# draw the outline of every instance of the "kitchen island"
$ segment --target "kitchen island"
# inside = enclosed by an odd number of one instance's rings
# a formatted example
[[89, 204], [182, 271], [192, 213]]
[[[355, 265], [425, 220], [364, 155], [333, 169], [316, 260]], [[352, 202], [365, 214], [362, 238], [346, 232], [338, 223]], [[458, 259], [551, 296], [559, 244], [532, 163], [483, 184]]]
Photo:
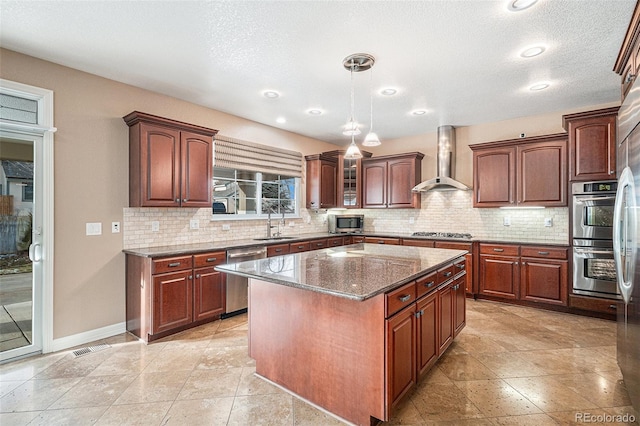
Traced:
[[256, 373], [302, 398], [349, 422], [368, 425], [378, 420], [388, 420], [392, 409], [445, 350], [464, 325], [464, 299], [465, 251], [459, 250], [365, 244], [352, 245], [218, 266], [217, 271], [249, 277], [249, 354], [256, 362]]

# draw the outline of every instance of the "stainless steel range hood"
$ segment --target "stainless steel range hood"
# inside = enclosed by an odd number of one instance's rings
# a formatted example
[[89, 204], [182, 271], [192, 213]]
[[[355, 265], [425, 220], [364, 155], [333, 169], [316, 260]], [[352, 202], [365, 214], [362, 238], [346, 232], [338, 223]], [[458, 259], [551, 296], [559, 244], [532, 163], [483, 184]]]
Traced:
[[461, 190], [469, 190], [470, 188], [454, 179], [455, 168], [456, 146], [455, 130], [453, 126], [448, 125], [438, 127], [437, 132], [437, 177], [424, 181], [417, 185], [411, 190], [414, 192], [424, 192], [432, 190], [440, 191]]

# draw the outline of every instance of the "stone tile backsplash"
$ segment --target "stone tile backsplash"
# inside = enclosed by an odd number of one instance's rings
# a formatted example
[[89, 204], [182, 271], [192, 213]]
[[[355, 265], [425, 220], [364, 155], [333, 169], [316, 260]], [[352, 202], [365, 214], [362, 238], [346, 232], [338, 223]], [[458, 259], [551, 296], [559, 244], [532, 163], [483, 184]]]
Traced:
[[[421, 209], [371, 209], [351, 210], [347, 213], [360, 213], [365, 215], [365, 232], [410, 234], [416, 231], [451, 232], [471, 233], [475, 238], [511, 241], [547, 241], [551, 243], [568, 243], [568, 208], [522, 209], [472, 209], [472, 191], [443, 191], [422, 193]], [[237, 220], [231, 221], [211, 220], [211, 208], [125, 208], [123, 220], [123, 246], [128, 249], [175, 245], [188, 243], [219, 242], [266, 236], [266, 220]], [[282, 235], [291, 236], [327, 231], [326, 211], [314, 212], [301, 208], [301, 218], [287, 219], [281, 228]], [[554, 226], [544, 227], [545, 218], [550, 218]], [[191, 229], [191, 221], [197, 221], [197, 229]], [[505, 217], [510, 219], [510, 226], [504, 226]], [[154, 230], [152, 222], [157, 222], [158, 230]], [[228, 225], [229, 230], [223, 230], [223, 225]], [[273, 225], [279, 221], [273, 220]]]

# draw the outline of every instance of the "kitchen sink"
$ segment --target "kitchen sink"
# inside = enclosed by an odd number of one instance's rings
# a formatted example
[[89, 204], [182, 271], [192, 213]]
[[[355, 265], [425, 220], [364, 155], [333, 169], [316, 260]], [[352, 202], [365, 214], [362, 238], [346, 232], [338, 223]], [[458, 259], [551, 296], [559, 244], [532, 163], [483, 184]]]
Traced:
[[280, 236], [276, 236], [278, 237], [267, 237], [255, 238], [252, 240], [261, 241], [278, 240], [291, 239], [295, 237]]

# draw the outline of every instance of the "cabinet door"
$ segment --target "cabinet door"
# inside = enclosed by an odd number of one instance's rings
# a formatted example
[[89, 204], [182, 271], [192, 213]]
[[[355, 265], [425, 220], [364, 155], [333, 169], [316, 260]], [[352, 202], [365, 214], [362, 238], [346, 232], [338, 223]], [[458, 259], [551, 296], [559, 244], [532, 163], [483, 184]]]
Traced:
[[387, 399], [390, 403], [391, 407], [395, 406], [402, 398], [416, 383], [416, 330], [415, 303], [386, 321], [387, 325]]
[[336, 180], [337, 166], [335, 161], [324, 158], [319, 158], [317, 155], [305, 157], [307, 161], [307, 181], [306, 186], [307, 208], [319, 209], [332, 208], [337, 206], [337, 195]]
[[193, 304], [193, 320], [196, 321], [215, 317], [225, 312], [225, 297], [224, 274], [218, 272], [212, 267], [200, 268], [194, 270], [194, 284], [193, 289], [194, 293]]
[[437, 292], [439, 321], [438, 336], [438, 351], [439, 355], [444, 353], [453, 340], [454, 334], [453, 320], [454, 316], [454, 295], [452, 289], [453, 284], [451, 281], [449, 284], [439, 288]]
[[363, 208], [385, 208], [387, 201], [387, 161], [371, 161], [367, 160], [362, 162], [363, 172]]
[[415, 170], [416, 158], [405, 158], [401, 159], [388, 161], [387, 196], [387, 208], [410, 208], [419, 207], [419, 202], [416, 206], [416, 200], [420, 194], [415, 194], [410, 190], [416, 185]]
[[180, 132], [167, 128], [141, 123], [140, 128], [141, 135], [140, 146], [140, 207], [176, 207], [180, 205]]
[[182, 161], [181, 186], [181, 207], [211, 207], [212, 173], [212, 138], [210, 137], [182, 131], [181, 134], [181, 157]]
[[327, 239], [319, 239], [315, 240], [309, 241], [309, 246], [310, 244], [309, 250], [315, 250], [322, 249], [327, 247], [328, 241]]
[[586, 181], [608, 179], [614, 178], [616, 171], [616, 115], [578, 119], [569, 122], [570, 161], [570, 181]]
[[474, 196], [473, 207], [494, 207], [511, 205], [515, 203], [515, 198], [516, 188], [515, 184], [516, 162], [515, 148], [506, 147], [480, 150], [473, 151], [474, 177]]
[[567, 305], [568, 265], [568, 261], [530, 258], [522, 258], [521, 279], [521, 299], [525, 300], [555, 304], [565, 306]]
[[470, 294], [474, 294], [476, 291], [473, 280], [474, 263], [473, 260], [473, 243], [466, 243], [446, 241], [436, 241], [434, 245], [435, 248], [444, 248], [462, 250], [467, 250], [469, 253], [465, 255], [465, 263], [457, 262], [455, 265], [454, 273], [458, 274], [462, 268], [466, 270], [465, 281], [465, 285], [464, 285], [466, 293]]
[[337, 191], [337, 195], [339, 207], [350, 208], [360, 208], [362, 195], [361, 163], [362, 159], [346, 159], [342, 155], [338, 156]]
[[518, 257], [480, 255], [480, 264], [479, 293], [481, 294], [511, 299], [518, 299], [519, 295], [519, 288], [518, 284], [519, 278], [519, 264]]
[[153, 276], [153, 311], [152, 328], [153, 334], [155, 334], [174, 329], [181, 326], [190, 324], [192, 321], [192, 309], [193, 305], [192, 292], [192, 270], [186, 270], [177, 272]]
[[539, 206], [567, 206], [567, 168], [566, 139], [561, 140], [529, 144], [524, 145], [517, 148], [518, 159], [517, 182], [517, 205], [522, 206], [532, 205]]
[[453, 308], [454, 337], [457, 336], [466, 324], [466, 296], [465, 285], [466, 281], [465, 276], [456, 279], [452, 288], [454, 292], [453, 300], [454, 310]]
[[421, 299], [417, 303], [417, 359], [418, 377], [427, 372], [431, 366], [435, 363], [438, 357], [438, 325], [437, 292], [432, 292], [431, 294]]

